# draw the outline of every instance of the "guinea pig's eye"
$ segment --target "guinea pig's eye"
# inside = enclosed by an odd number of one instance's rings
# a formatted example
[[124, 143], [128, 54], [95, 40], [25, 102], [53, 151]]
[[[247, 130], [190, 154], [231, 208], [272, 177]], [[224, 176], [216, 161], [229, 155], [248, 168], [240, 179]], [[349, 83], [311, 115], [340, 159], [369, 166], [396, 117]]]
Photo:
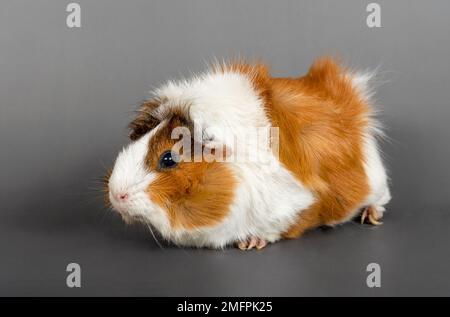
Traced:
[[160, 170], [164, 170], [176, 167], [178, 164], [177, 155], [171, 151], [169, 150], [168, 150], [161, 155], [159, 160], [158, 167]]

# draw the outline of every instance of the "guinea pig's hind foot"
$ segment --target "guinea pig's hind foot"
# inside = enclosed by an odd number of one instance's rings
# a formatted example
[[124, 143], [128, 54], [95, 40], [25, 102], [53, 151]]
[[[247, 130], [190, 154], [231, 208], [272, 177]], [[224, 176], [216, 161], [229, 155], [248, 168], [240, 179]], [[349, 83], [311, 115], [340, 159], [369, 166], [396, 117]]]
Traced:
[[266, 240], [255, 237], [251, 237], [243, 241], [238, 242], [237, 245], [240, 250], [250, 250], [254, 248], [255, 248], [258, 250], [260, 250], [267, 246], [267, 242]]
[[365, 207], [361, 214], [361, 224], [368, 223], [372, 225], [376, 225], [377, 226], [382, 224], [383, 223], [379, 221], [382, 217], [382, 213], [378, 211], [376, 207], [374, 206], [367, 206], [369, 207]]

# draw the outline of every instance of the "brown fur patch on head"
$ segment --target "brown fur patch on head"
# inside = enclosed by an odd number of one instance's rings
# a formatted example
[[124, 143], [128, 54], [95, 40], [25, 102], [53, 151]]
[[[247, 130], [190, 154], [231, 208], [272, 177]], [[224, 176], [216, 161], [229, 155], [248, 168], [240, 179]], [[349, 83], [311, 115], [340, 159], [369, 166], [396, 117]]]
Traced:
[[[166, 211], [172, 228], [192, 229], [216, 225], [228, 215], [230, 205], [233, 200], [236, 180], [231, 170], [226, 163], [214, 162], [209, 163], [204, 161], [194, 163], [194, 157], [189, 161], [182, 161], [174, 168], [166, 170], [158, 170], [158, 164], [161, 154], [171, 149], [177, 141], [171, 139], [171, 131], [177, 127], [187, 127], [192, 131], [191, 125], [181, 112], [176, 111], [167, 120], [166, 124], [162, 127], [149, 142], [149, 149], [146, 159], [148, 168], [157, 173], [156, 179], [149, 185], [147, 192], [151, 200]], [[195, 155], [193, 147], [190, 152]]]
[[157, 100], [150, 100], [144, 102], [137, 111], [137, 115], [133, 121], [129, 125], [130, 133], [129, 138], [134, 141], [138, 139], [145, 134], [150, 131], [158, 125], [160, 121], [154, 115], [154, 110], [157, 109], [160, 104]]

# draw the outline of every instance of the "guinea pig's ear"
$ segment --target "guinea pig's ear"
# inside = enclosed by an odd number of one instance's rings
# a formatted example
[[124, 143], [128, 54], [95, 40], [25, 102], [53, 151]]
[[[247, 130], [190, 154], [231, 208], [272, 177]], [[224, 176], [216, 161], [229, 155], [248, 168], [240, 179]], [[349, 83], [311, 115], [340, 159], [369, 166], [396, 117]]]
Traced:
[[129, 136], [132, 141], [136, 140], [154, 128], [159, 124], [159, 120], [153, 115], [154, 111], [158, 108], [159, 104], [156, 100], [150, 100], [144, 102], [137, 111], [137, 115], [133, 121], [129, 125], [130, 132]]

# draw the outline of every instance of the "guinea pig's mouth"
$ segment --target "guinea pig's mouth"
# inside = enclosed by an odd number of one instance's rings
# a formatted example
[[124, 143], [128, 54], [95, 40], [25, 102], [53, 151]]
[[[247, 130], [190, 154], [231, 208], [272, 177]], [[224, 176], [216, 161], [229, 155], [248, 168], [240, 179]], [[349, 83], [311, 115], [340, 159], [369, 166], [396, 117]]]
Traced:
[[110, 190], [107, 194], [108, 203], [110, 208], [116, 212], [121, 216], [123, 220], [126, 224], [130, 224], [136, 222], [146, 222], [146, 221], [145, 217], [144, 217], [138, 213], [135, 213], [130, 210], [129, 201], [123, 201], [116, 199]]
[[107, 195], [108, 197], [109, 204], [112, 209], [120, 214], [122, 217], [131, 218], [131, 214], [127, 211], [126, 203], [119, 201], [115, 198], [114, 197], [110, 190]]
[[130, 224], [138, 220], [137, 217], [132, 215], [128, 212], [126, 207], [124, 206], [119, 202], [115, 202], [114, 198], [110, 196], [112, 195], [108, 193], [108, 197], [110, 204], [111, 209], [112, 209], [120, 215], [122, 219], [126, 224]]

